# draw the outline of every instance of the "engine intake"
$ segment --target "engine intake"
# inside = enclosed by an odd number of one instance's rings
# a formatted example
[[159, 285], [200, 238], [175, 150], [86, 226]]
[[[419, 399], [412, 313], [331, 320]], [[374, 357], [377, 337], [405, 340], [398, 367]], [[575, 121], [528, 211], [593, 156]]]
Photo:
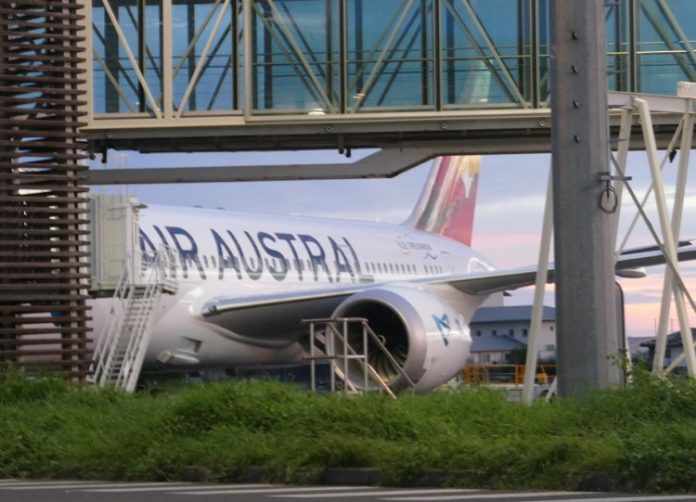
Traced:
[[[404, 284], [393, 284], [361, 292], [346, 299], [334, 310], [333, 317], [357, 317], [367, 319], [370, 327], [415, 386], [415, 390], [427, 390], [450, 379], [464, 366], [471, 342], [468, 326], [468, 322], [479, 301], [463, 294], [448, 286], [431, 288]], [[408, 387], [408, 382], [372, 338], [368, 337], [368, 362], [388, 385], [394, 389]], [[363, 338], [362, 327], [358, 324], [351, 324], [348, 335], [349, 343], [357, 353], [363, 353]], [[358, 361], [352, 360], [349, 366], [349, 378], [356, 387], [364, 386], [362, 366]]]
[[[408, 358], [409, 350], [409, 333], [405, 322], [395, 310], [386, 304], [375, 301], [363, 300], [350, 305], [346, 309], [341, 315], [347, 317], [359, 317], [368, 319], [370, 328], [375, 334], [395, 360], [399, 366], [403, 368]], [[368, 362], [379, 374], [385, 381], [391, 381], [400, 375], [398, 369], [380, 348], [374, 338], [367, 336], [367, 344]], [[351, 324], [349, 328], [348, 339], [350, 346], [362, 353], [364, 344], [362, 327], [358, 324]]]

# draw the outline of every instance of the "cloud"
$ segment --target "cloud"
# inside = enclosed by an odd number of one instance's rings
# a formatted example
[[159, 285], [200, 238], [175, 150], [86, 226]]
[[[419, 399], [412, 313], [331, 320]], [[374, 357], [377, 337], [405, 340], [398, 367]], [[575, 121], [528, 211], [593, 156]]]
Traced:
[[522, 214], [527, 213], [538, 213], [543, 212], [545, 201], [545, 195], [533, 194], [522, 196], [510, 197], [500, 200], [485, 202], [477, 206], [477, 214], [488, 217], [504, 216], [510, 220], [517, 218]]

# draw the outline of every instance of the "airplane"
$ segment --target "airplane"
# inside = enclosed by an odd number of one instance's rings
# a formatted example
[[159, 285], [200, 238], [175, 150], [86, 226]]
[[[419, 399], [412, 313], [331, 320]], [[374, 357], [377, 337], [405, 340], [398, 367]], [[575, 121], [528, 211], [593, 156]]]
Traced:
[[[369, 348], [369, 362], [392, 389], [412, 386], [416, 392], [427, 391], [453, 378], [465, 364], [471, 347], [470, 323], [476, 310], [489, 296], [534, 283], [536, 267], [500, 271], [471, 247], [480, 165], [478, 156], [445, 156], [436, 160], [410, 217], [401, 225], [281, 215], [266, 215], [196, 208], [148, 205], [139, 213], [140, 245], [144, 266], [151, 266], [161, 244], [173, 249], [179, 293], [163, 296], [156, 311], [143, 371], [218, 369], [255, 366], [289, 366], [306, 362], [308, 329], [303, 318], [364, 317], [398, 363], [400, 370], [373, 346]], [[616, 269], [630, 272], [641, 266], [665, 262], [658, 250], [648, 248], [620, 257]], [[94, 320], [103, 319], [109, 301], [95, 300]], [[691, 245], [680, 254], [691, 260], [696, 254]]]

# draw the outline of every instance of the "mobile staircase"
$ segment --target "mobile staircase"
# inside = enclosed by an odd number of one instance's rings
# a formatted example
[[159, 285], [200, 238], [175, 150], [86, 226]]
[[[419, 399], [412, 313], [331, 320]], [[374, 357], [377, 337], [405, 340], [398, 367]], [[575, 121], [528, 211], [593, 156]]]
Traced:
[[[370, 327], [367, 319], [355, 317], [349, 318], [332, 318], [307, 319], [302, 322], [309, 325], [309, 356], [304, 358], [310, 362], [310, 385], [313, 392], [317, 391], [317, 379], [316, 374], [318, 361], [328, 361], [330, 365], [330, 390], [334, 393], [337, 389], [336, 376], [343, 384], [343, 392], [353, 394], [357, 394], [374, 389], [385, 392], [394, 399], [398, 398], [387, 382], [369, 362], [368, 348], [371, 342], [387, 359], [393, 368], [401, 375], [412, 389], [415, 385], [387, 348], [379, 337]], [[356, 324], [360, 325], [361, 329], [362, 352], [358, 352], [348, 341], [351, 326]], [[361, 374], [355, 380], [350, 377], [351, 362], [355, 362]], [[362, 380], [360, 388], [354, 383]], [[372, 382], [377, 386], [371, 386]]]
[[178, 289], [173, 251], [169, 248], [163, 246], [157, 252], [149, 264], [145, 264], [139, 273], [134, 273], [130, 257], [126, 259], [120, 279], [115, 289], [109, 315], [94, 351], [92, 367], [92, 381], [99, 386], [106, 386], [110, 385], [121, 388], [128, 392], [134, 392], [139, 377], [150, 338], [154, 315], [162, 294], [175, 294]]

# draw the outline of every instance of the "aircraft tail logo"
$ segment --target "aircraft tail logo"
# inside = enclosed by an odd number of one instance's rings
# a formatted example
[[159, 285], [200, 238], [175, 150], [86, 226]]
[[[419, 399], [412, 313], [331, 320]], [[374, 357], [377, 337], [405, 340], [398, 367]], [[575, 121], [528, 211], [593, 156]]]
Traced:
[[438, 158], [435, 162], [420, 198], [407, 223], [417, 229], [443, 235], [471, 247], [477, 190], [480, 167], [480, 156], [446, 156]]

